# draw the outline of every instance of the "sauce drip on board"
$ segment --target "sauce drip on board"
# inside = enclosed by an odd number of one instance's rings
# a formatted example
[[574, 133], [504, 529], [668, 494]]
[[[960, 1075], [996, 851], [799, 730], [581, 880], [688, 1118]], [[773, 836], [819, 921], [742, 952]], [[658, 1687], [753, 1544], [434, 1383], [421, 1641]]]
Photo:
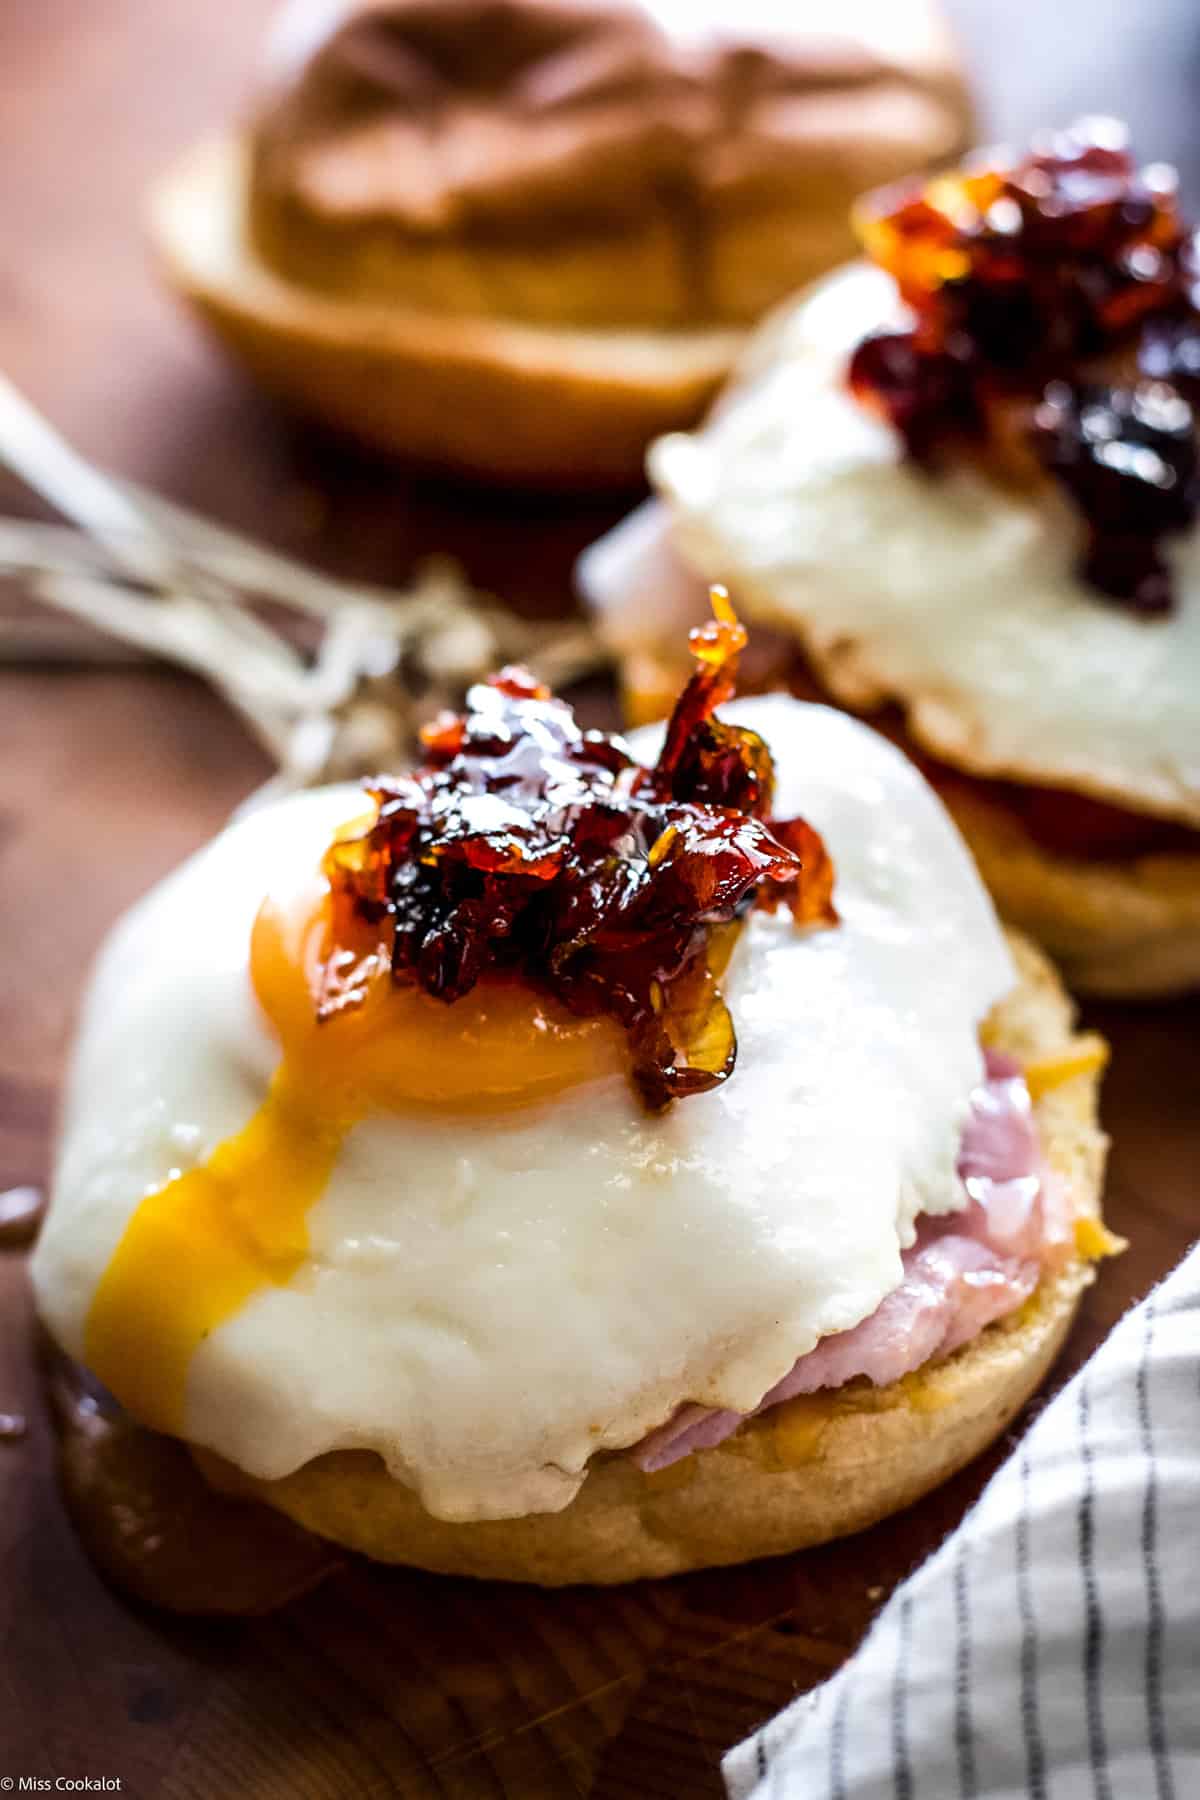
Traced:
[[427, 762], [412, 775], [372, 782], [373, 813], [349, 825], [299, 888], [267, 897], [253, 929], [249, 966], [256, 994], [284, 1052], [265, 1099], [248, 1123], [195, 1166], [144, 1198], [131, 1218], [93, 1297], [84, 1337], [87, 1363], [136, 1419], [160, 1432], [185, 1436], [187, 1375], [199, 1345], [263, 1289], [289, 1284], [309, 1255], [309, 1221], [349, 1133], [366, 1116], [415, 1108], [461, 1111], [528, 1105], [585, 1081], [630, 1070], [645, 1104], [656, 1109], [727, 1080], [737, 1056], [733, 1025], [717, 986], [738, 920], [752, 904], [788, 904], [800, 924], [832, 924], [832, 869], [819, 838], [802, 820], [769, 820], [773, 773], [768, 749], [757, 735], [714, 718], [714, 709], [731, 695], [744, 632], [720, 593], [712, 622], [691, 634], [698, 667], [678, 702], [656, 767], [638, 765], [618, 739], [580, 731], [569, 709], [519, 670], [472, 690], [465, 716], [441, 719], [427, 735]]
[[0, 1192], [0, 1250], [25, 1248], [32, 1243], [37, 1234], [44, 1211], [44, 1196], [40, 1190], [32, 1186], [19, 1186]]
[[104, 1575], [125, 1594], [154, 1607], [186, 1615], [255, 1616], [274, 1611], [318, 1584], [345, 1564], [343, 1553], [263, 1504], [217, 1493], [202, 1477], [185, 1446], [136, 1425], [80, 1367], [48, 1346], [45, 1351], [48, 1390], [58, 1439], [60, 1472], [67, 1508], [89, 1555]]
[[1193, 403], [1200, 389], [1200, 266], [1196, 237], [1178, 215], [1175, 173], [1163, 164], [1137, 169], [1120, 125], [1095, 118], [1039, 139], [1026, 157], [981, 159], [918, 188], [889, 189], [862, 202], [856, 223], [869, 256], [895, 279], [913, 323], [867, 336], [851, 358], [848, 377], [854, 395], [894, 425], [914, 461], [933, 468], [951, 447], [980, 454], [1007, 478], [1029, 482], [1041, 468], [1060, 484], [1086, 527], [1079, 572], [1094, 591], [1146, 615], [1170, 611], [1174, 598], [1161, 543], [1194, 521], [1200, 499]]

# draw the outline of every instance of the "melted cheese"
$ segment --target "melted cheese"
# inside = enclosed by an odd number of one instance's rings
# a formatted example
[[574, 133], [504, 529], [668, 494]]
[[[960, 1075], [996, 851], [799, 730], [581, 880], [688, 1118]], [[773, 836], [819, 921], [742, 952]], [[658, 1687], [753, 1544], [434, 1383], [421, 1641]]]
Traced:
[[650, 453], [652, 478], [672, 509], [675, 546], [702, 579], [727, 581], [744, 611], [797, 633], [830, 691], [849, 706], [867, 707], [893, 697], [907, 707], [912, 733], [934, 753], [973, 772], [1078, 789], [1138, 809], [1200, 825], [1200, 530], [1166, 542], [1179, 602], [1167, 619], [1143, 619], [1093, 593], [1073, 575], [1081, 529], [1068, 504], [1050, 484], [1036, 496], [1010, 492], [965, 466], [932, 480], [905, 462], [897, 435], [853, 401], [842, 380], [848, 350], [868, 331], [895, 318], [895, 287], [880, 271], [858, 264], [838, 273], [768, 324], [752, 346], [740, 377], [702, 432], [662, 439]]
[[300, 796], [237, 823], [129, 914], [103, 951], [88, 1000], [68, 1091], [52, 1207], [34, 1265], [41, 1312], [70, 1351], [90, 1354], [131, 1409], [269, 1479], [329, 1449], [370, 1447], [442, 1517], [475, 1518], [557, 1508], [571, 1499], [594, 1451], [633, 1443], [685, 1400], [746, 1410], [823, 1334], [856, 1324], [895, 1284], [917, 1212], [961, 1205], [954, 1164], [968, 1092], [980, 1073], [977, 1024], [1013, 976], [990, 906], [941, 808], [914, 770], [876, 735], [829, 711], [775, 698], [730, 709], [771, 741], [780, 771], [780, 811], [803, 811], [825, 835], [838, 866], [839, 929], [801, 935], [785, 917], [752, 916], [724, 980], [739, 1034], [739, 1067], [727, 1086], [650, 1119], [607, 1054], [566, 1067], [566, 1085], [480, 1107], [446, 1062], [471, 1035], [469, 1015], [440, 1007], [421, 1057], [410, 1024], [363, 1038], [403, 1047], [403, 1069], [437, 1071], [417, 1095], [376, 1081], [354, 1051], [314, 1081], [290, 1034], [285, 995], [255, 955], [264, 1012], [249, 981], [250, 938], [264, 891], [299, 893], [358, 797], [348, 788]]

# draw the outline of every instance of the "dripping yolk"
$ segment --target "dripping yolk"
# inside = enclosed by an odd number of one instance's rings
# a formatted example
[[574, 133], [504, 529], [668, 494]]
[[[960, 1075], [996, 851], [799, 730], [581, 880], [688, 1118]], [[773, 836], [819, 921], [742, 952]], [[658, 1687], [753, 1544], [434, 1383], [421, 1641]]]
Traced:
[[[85, 1360], [132, 1414], [155, 1429], [184, 1436], [186, 1385], [192, 1358], [202, 1341], [264, 1288], [287, 1285], [308, 1256], [308, 1214], [326, 1187], [347, 1134], [362, 1119], [380, 1113], [445, 1114], [449, 1132], [458, 1117], [535, 1103], [598, 1076], [628, 1072], [625, 1033], [607, 1016], [579, 1019], [519, 982], [491, 978], [451, 1005], [392, 982], [383, 951], [376, 941], [332, 945], [330, 890], [318, 874], [296, 889], [266, 899], [253, 926], [249, 968], [256, 996], [283, 1052], [262, 1106], [239, 1132], [218, 1145], [204, 1164], [175, 1177], [140, 1202], [93, 1297], [85, 1334]], [[359, 1004], [318, 1022], [316, 1000], [330, 954], [354, 961], [365, 991]], [[398, 1147], [397, 1184], [402, 1180], [402, 1146]]]
[[323, 877], [316, 877], [301, 896], [266, 900], [254, 925], [250, 966], [256, 994], [283, 1046], [285, 1064], [326, 1106], [334, 1095], [353, 1112], [399, 1111], [411, 1107], [478, 1111], [541, 1100], [600, 1074], [628, 1071], [625, 1035], [609, 1016], [578, 1019], [552, 999], [515, 980], [487, 979], [449, 1006], [418, 989], [393, 984], [374, 932], [353, 943], [340, 942], [333, 954], [356, 959], [367, 970], [361, 1003], [318, 1023], [315, 1004], [331, 945], [329, 893]]

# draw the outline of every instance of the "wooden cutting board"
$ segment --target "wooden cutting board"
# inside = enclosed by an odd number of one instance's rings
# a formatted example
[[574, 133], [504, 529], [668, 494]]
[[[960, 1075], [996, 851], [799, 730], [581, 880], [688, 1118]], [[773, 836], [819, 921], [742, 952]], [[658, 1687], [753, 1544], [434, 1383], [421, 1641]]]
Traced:
[[[195, 1625], [147, 1615], [119, 1601], [89, 1567], [61, 1509], [33, 1361], [24, 1259], [0, 1253], [0, 1412], [27, 1415], [28, 1436], [0, 1444], [0, 1777], [110, 1777], [135, 1797], [234, 1794], [260, 1800], [386, 1795], [527, 1800], [677, 1800], [719, 1794], [719, 1753], [755, 1723], [833, 1670], [857, 1641], [892, 1585], [951, 1527], [988, 1473], [985, 1462], [906, 1515], [841, 1546], [795, 1558], [618, 1591], [542, 1593], [355, 1567], [267, 1622]], [[141, 262], [138, 194], [152, 169], [234, 102], [270, 0], [220, 8], [173, 0], [6, 0], [0, 11], [0, 226], [0, 362], [90, 455], [344, 573], [398, 580], [421, 550], [453, 547], [476, 579], [542, 613], [564, 607], [571, 558], [616, 512], [401, 486], [392, 473], [286, 429], [230, 377], [157, 292]], [[0, 1186], [44, 1179], [62, 1058], [85, 964], [114, 915], [217, 826], [265, 771], [256, 751], [213, 699], [191, 681], [164, 672], [51, 669], [0, 673]], [[1173, 1263], [1194, 1234], [1200, 1157], [1200, 1006], [1090, 1010], [1116, 1049], [1104, 1113], [1115, 1140], [1107, 1212], [1133, 1245], [1090, 1292], [1058, 1379], [1080, 1362], [1128, 1303]], [[595, 696], [593, 720], [611, 718], [611, 699]]]

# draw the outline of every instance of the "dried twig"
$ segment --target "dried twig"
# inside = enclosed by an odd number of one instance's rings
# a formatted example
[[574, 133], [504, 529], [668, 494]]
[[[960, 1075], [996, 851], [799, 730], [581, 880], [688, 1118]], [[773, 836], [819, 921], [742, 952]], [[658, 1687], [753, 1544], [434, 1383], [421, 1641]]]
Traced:
[[[531, 623], [469, 587], [457, 565], [444, 556], [427, 561], [404, 591], [337, 580], [91, 466], [0, 375], [0, 461], [72, 525], [0, 518], [0, 575], [12, 577], [63, 620], [62, 654], [110, 661], [113, 649], [165, 658], [205, 676], [239, 714], [279, 766], [269, 792], [387, 765], [405, 755], [423, 718], [458, 700], [468, 683], [503, 661], [524, 660], [556, 686], [577, 677], [605, 660], [595, 638], [584, 625]], [[321, 622], [321, 639], [312, 658], [253, 609], [263, 602]], [[0, 611], [0, 658], [43, 653], [49, 634]]]

